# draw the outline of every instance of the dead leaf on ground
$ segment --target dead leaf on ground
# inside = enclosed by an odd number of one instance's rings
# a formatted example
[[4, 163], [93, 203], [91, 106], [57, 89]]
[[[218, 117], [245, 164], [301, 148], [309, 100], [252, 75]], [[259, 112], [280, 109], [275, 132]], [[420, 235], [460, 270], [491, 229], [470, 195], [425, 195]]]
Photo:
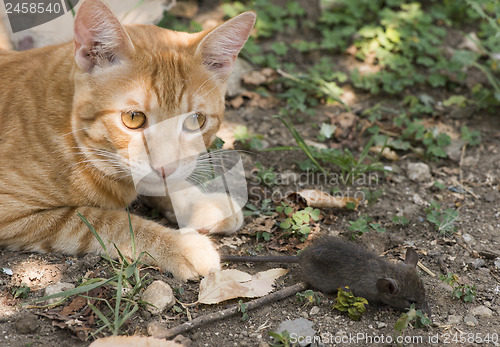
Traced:
[[274, 281], [278, 278], [286, 274], [289, 270], [280, 268], [275, 268], [252, 275], [238, 270], [230, 269], [221, 271], [217, 270], [213, 270], [201, 281], [198, 302], [206, 304], [215, 304], [227, 300], [235, 298], [244, 297], [251, 298], [264, 296], [273, 290]]
[[251, 86], [259, 86], [266, 83], [270, 83], [278, 77], [276, 71], [270, 68], [265, 68], [261, 70], [255, 70], [245, 74], [241, 77], [244, 84]]
[[237, 109], [247, 103], [251, 107], [257, 107], [263, 109], [270, 109], [276, 107], [280, 101], [276, 98], [272, 96], [268, 97], [265, 97], [255, 92], [249, 91], [244, 91], [239, 95], [229, 101], [229, 104], [232, 108]]
[[381, 156], [389, 160], [394, 161], [398, 161], [399, 157], [395, 151], [387, 147], [383, 148], [383, 146], [377, 145], [379, 146], [374, 146], [369, 149], [370, 152], [375, 154], [378, 155], [382, 150]]
[[320, 190], [312, 189], [305, 189], [288, 195], [288, 199], [298, 200], [302, 199], [307, 205], [307, 206], [319, 208], [346, 208], [348, 203], [354, 203], [356, 208], [360, 201], [354, 198], [350, 197], [336, 197], [326, 193]]

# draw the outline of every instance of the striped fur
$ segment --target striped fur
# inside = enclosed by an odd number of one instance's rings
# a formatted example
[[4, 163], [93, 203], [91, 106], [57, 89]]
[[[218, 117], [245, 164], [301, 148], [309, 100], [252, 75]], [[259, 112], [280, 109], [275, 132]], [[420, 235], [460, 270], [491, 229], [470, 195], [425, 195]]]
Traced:
[[[148, 125], [188, 112], [200, 112], [209, 117], [202, 138], [209, 145], [223, 119], [225, 82], [231, 64], [247, 38], [255, 19], [255, 14], [245, 13], [228, 22], [233, 30], [228, 30], [226, 23], [212, 31], [195, 34], [179, 33], [151, 26], [139, 25], [122, 27], [101, 0], [86, 0], [82, 4], [75, 20], [75, 42], [19, 52], [0, 52], [0, 164], [0, 245], [13, 250], [30, 250], [40, 252], [63, 252], [69, 254], [98, 253], [102, 250], [92, 235], [76, 215], [77, 211], [86, 217], [108, 244], [108, 250], [114, 251], [113, 243], [127, 256], [132, 256], [127, 215], [124, 209], [138, 196], [124, 162], [128, 146], [136, 131], [128, 129], [121, 123], [121, 112], [131, 110], [140, 110], [148, 116]], [[147, 251], [156, 259], [153, 263], [183, 279], [206, 274], [210, 269], [219, 267], [219, 256], [208, 237], [192, 229], [173, 230], [137, 216], [132, 216], [137, 252]], [[217, 57], [216, 40], [237, 42], [238, 46], [228, 53], [225, 47], [221, 48], [220, 59], [224, 61], [224, 69], [218, 70], [204, 63], [204, 56]], [[241, 224], [241, 215], [215, 224], [210, 219], [210, 214], [203, 214], [204, 222], [214, 232], [235, 231]], [[177, 143], [164, 138], [157, 138], [158, 143], [180, 153], [189, 147], [189, 143]], [[196, 212], [207, 207], [196, 205], [196, 196], [186, 196], [185, 209]], [[161, 206], [169, 206], [168, 199], [154, 199]], [[99, 23], [92, 23], [91, 14], [99, 13]], [[210, 47], [203, 44], [204, 37], [210, 37]], [[106, 42], [99, 41], [99, 33], [105, 33]], [[208, 208], [217, 209], [217, 197]], [[83, 26], [93, 24], [89, 32]], [[96, 49], [89, 53], [89, 44]], [[192, 223], [199, 228], [200, 221]]]

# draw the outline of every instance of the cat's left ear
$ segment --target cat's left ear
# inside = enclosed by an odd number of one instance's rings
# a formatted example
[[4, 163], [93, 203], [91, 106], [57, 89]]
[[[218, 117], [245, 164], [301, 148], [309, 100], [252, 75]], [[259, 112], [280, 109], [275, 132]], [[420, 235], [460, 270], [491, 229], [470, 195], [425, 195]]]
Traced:
[[84, 0], [78, 11], [74, 21], [75, 58], [78, 65], [84, 72], [90, 72], [96, 66], [105, 67], [123, 60], [126, 56], [132, 52], [134, 48], [130, 38], [124, 28], [106, 4], [100, 0]]
[[232, 70], [233, 65], [240, 51], [246, 42], [255, 23], [257, 15], [253, 12], [244, 12], [214, 29], [206, 35], [197, 47], [196, 54], [201, 54], [203, 63], [208, 69], [217, 73], [223, 78], [228, 77]]

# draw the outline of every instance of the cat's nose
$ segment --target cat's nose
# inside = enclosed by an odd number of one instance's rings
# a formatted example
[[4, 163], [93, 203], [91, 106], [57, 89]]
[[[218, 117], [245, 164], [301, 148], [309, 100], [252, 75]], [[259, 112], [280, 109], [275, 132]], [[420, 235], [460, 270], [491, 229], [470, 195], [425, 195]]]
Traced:
[[172, 166], [166, 166], [156, 167], [152, 165], [151, 164], [151, 168], [161, 177], [164, 178], [168, 177], [173, 173], [174, 173], [177, 168], [178, 167]]

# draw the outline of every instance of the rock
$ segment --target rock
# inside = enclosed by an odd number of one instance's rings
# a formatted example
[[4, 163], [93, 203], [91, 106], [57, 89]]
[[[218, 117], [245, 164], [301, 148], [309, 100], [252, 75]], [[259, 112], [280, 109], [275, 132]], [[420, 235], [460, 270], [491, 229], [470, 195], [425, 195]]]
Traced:
[[478, 269], [486, 265], [484, 259], [480, 258], [479, 258], [472, 260], [472, 263], [471, 263], [474, 269]]
[[[287, 320], [282, 322], [276, 330], [275, 332], [279, 334], [285, 330], [289, 333], [291, 337], [295, 337], [297, 338], [301, 336], [304, 337], [310, 336], [311, 338], [315, 335], [316, 331], [312, 328], [313, 322], [303, 318], [299, 318], [294, 320]], [[305, 338], [302, 343], [298, 343], [299, 346], [304, 346], [309, 345]]]
[[449, 315], [448, 318], [448, 324], [452, 325], [459, 324], [462, 320], [462, 316], [458, 315]]
[[469, 313], [474, 316], [485, 317], [490, 317], [493, 315], [493, 311], [487, 307], [483, 305], [479, 306], [478, 306], [470, 310]]
[[165, 310], [171, 308], [175, 303], [175, 298], [172, 290], [170, 286], [166, 283], [159, 280], [155, 280], [143, 293], [141, 299], [155, 306], [148, 305], [146, 306], [147, 310], [153, 314], [159, 314]]
[[227, 81], [227, 92], [226, 92], [229, 97], [234, 97], [242, 93], [246, 89], [242, 85], [242, 76], [249, 71], [253, 69], [252, 65], [243, 59], [238, 57], [235, 62], [232, 72]]
[[429, 166], [427, 164], [423, 163], [409, 163], [407, 167], [407, 175], [409, 179], [415, 182], [422, 182], [427, 181], [431, 179], [431, 175]]
[[[47, 296], [55, 294], [60, 293], [67, 290], [74, 289], [76, 285], [69, 283], [59, 282], [57, 283], [52, 285], [46, 286], [44, 296]], [[52, 304], [57, 302], [63, 298], [61, 297], [57, 298], [55, 298], [47, 300], [47, 304]]]
[[387, 327], [387, 324], [383, 322], [377, 322], [377, 329], [381, 329]]
[[18, 333], [23, 334], [29, 334], [33, 333], [37, 331], [39, 327], [39, 321], [37, 317], [38, 316], [31, 315], [27, 315], [29, 316], [22, 316], [17, 319], [14, 324], [15, 327]]
[[313, 306], [310, 311], [309, 315], [312, 316], [318, 314], [320, 310], [318, 306]]
[[467, 244], [472, 245], [476, 242], [475, 241], [473, 237], [469, 234], [468, 233], [464, 233], [462, 236], [463, 239]]
[[464, 323], [468, 326], [473, 327], [477, 325], [478, 324], [478, 320], [472, 315], [466, 315], [464, 319]]
[[496, 258], [494, 261], [494, 264], [497, 269], [500, 270], [500, 258]]
[[466, 167], [472, 167], [477, 165], [479, 161], [479, 159], [478, 157], [468, 156], [466, 157], [465, 157], [462, 164]]
[[461, 156], [462, 148], [465, 142], [461, 139], [457, 139], [455, 140], [451, 140], [451, 144], [445, 147], [444, 149], [449, 158], [454, 161], [458, 163], [460, 160]]

